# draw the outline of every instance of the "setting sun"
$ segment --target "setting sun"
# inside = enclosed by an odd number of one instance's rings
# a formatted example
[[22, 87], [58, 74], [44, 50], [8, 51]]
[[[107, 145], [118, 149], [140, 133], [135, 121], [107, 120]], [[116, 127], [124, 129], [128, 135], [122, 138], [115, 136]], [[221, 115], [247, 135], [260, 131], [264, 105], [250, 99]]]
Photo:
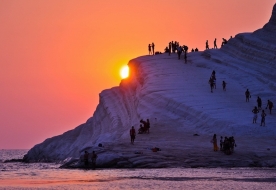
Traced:
[[120, 71], [121, 78], [124, 79], [128, 77], [129, 75], [129, 68], [126, 64], [126, 66], [123, 66]]

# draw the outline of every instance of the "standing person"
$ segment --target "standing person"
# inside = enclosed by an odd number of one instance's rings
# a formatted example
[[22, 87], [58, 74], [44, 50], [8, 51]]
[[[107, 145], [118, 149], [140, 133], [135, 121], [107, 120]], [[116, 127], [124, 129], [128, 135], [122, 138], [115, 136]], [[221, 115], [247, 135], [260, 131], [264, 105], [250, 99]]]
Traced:
[[217, 49], [216, 39], [215, 37], [214, 44], [214, 49]]
[[95, 152], [94, 150], [92, 153], [92, 166], [94, 170], [96, 167], [96, 160], [98, 156], [97, 155]]
[[149, 44], [148, 47], [149, 54], [150, 56], [152, 52], [151, 51], [151, 44]]
[[89, 153], [86, 151], [85, 150], [84, 157], [84, 161], [85, 167], [88, 167], [89, 165], [88, 159], [89, 157]]
[[171, 42], [169, 42], [169, 56], [171, 54], [172, 46]]
[[153, 42], [151, 48], [152, 46], [152, 54], [154, 55], [155, 54], [154, 47], [155, 49], [155, 44]]
[[132, 128], [130, 130], [131, 144], [134, 144], [134, 142], [136, 134], [134, 127], [133, 125]]
[[252, 111], [254, 115], [253, 118], [253, 123], [257, 123], [256, 122], [258, 115], [259, 111], [257, 107], [256, 108], [256, 105]]
[[209, 49], [208, 40], [206, 42], [206, 50]]
[[266, 108], [267, 110], [267, 106], [268, 107], [270, 111], [270, 115], [273, 107], [274, 107], [272, 102], [269, 100], [268, 101]]
[[187, 55], [185, 51], [184, 58], [186, 64], [187, 62]]
[[263, 123], [265, 127], [265, 122], [266, 112], [265, 114], [264, 110], [262, 110], [261, 117], [261, 125], [260, 125], [261, 127]]
[[226, 82], [224, 81], [222, 82], [223, 90], [224, 91], [226, 91]]
[[148, 129], [147, 130], [149, 134], [150, 123], [149, 119], [147, 119], [147, 127]]
[[211, 90], [211, 92], [213, 92], [214, 84], [212, 77], [210, 77], [209, 82]]
[[262, 105], [262, 101], [260, 97], [258, 95], [257, 100], [257, 104], [259, 111], [261, 109]]
[[214, 134], [212, 139], [211, 142], [213, 143], [213, 147], [214, 151], [218, 151], [217, 141], [216, 134]]
[[177, 49], [178, 59], [180, 59], [181, 54], [183, 50], [181, 46], [178, 46]]
[[221, 135], [220, 144], [220, 151], [223, 151], [223, 141], [224, 143], [223, 138]]
[[251, 96], [249, 90], [247, 89], [245, 93], [246, 98], [246, 102], [249, 102], [249, 98], [251, 98]]

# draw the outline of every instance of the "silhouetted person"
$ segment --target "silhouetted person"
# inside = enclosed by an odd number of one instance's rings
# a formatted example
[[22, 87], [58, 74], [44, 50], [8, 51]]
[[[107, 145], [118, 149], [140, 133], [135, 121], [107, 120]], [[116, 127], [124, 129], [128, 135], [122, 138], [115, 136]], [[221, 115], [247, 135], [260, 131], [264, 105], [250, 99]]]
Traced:
[[179, 60], [181, 55], [181, 54], [183, 50], [181, 46], [178, 46], [177, 50], [178, 58]]
[[196, 47], [195, 52], [198, 52], [198, 48], [197, 49]]
[[249, 98], [251, 98], [251, 96], [249, 90], [247, 89], [245, 93], [246, 98], [246, 102], [249, 102]]
[[206, 42], [206, 50], [209, 49], [208, 40]]
[[130, 130], [131, 144], [134, 144], [134, 142], [136, 134], [134, 127], [133, 125], [132, 128]]
[[86, 151], [85, 150], [84, 157], [84, 163], [87, 168], [89, 165], [88, 159], [89, 157], [89, 153]]
[[256, 122], [258, 115], [259, 111], [256, 106], [255, 106], [253, 110], [252, 111], [254, 115], [253, 118], [253, 123], [257, 123]]
[[153, 56], [155, 54], [154, 47], [155, 49], [155, 44], [153, 42], [152, 44], [152, 52]]
[[258, 95], [257, 99], [257, 103], [258, 109], [261, 109], [262, 105], [262, 101], [260, 97]]
[[269, 100], [268, 101], [266, 108], [267, 110], [267, 106], [268, 107], [270, 111], [270, 115], [273, 107], [274, 107], [272, 102]]
[[171, 54], [172, 48], [172, 43], [170, 41], [169, 46], [169, 56]]
[[213, 92], [214, 84], [212, 77], [210, 77], [209, 82], [211, 90], [211, 92]]
[[215, 37], [214, 44], [214, 48], [217, 49], [216, 39]]
[[226, 91], [226, 82], [224, 81], [222, 82], [223, 90], [224, 91]]
[[191, 52], [194, 52], [194, 49], [192, 49]]
[[222, 38], [223, 42], [223, 45], [226, 45], [227, 44], [227, 40], [224, 38]]
[[148, 48], [149, 54], [150, 56], [152, 52], [151, 49], [151, 45], [149, 43]]
[[186, 64], [187, 62], [187, 53], [185, 51], [184, 58]]
[[169, 53], [169, 48], [167, 46], [164, 50], [165, 53]]
[[94, 150], [92, 153], [92, 168], [95, 169], [96, 167], [96, 160], [98, 156], [97, 155]]
[[265, 114], [264, 110], [262, 110], [261, 117], [261, 122], [260, 126], [262, 126], [264, 124], [265, 127], [265, 122], [266, 112]]

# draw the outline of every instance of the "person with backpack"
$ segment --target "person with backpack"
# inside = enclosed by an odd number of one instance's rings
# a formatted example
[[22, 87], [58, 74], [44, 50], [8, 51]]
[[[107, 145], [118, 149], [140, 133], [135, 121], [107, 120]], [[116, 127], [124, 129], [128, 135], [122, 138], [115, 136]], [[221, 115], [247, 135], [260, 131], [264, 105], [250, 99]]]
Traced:
[[249, 98], [251, 98], [251, 96], [249, 90], [247, 89], [245, 93], [246, 98], [246, 102], [249, 102]]
[[134, 144], [134, 142], [136, 134], [134, 126], [132, 126], [132, 128], [130, 130], [131, 144]]
[[266, 107], [267, 110], [267, 106], [268, 107], [270, 111], [270, 115], [273, 107], [275, 106], [273, 104], [269, 99]]
[[266, 112], [265, 114], [264, 110], [262, 110], [261, 117], [261, 125], [260, 125], [261, 127], [263, 123], [265, 127], [265, 122]]
[[253, 118], [253, 123], [257, 123], [256, 122], [258, 115], [259, 111], [257, 107], [256, 108], [256, 105], [252, 111], [254, 115]]

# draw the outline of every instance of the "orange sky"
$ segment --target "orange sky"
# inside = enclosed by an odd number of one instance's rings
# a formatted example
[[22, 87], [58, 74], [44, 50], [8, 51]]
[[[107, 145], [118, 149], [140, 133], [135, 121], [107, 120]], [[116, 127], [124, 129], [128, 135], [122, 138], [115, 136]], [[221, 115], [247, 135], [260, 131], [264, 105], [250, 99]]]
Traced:
[[102, 1], [92, 0], [26, 0], [22, 1], [14, 0], [0, 0], [0, 89], [0, 148], [29, 148], [49, 137], [57, 135], [74, 128], [91, 117], [98, 103], [99, 94], [102, 90], [119, 85], [120, 81], [119, 71], [130, 59], [147, 54], [147, 44], [154, 42], [156, 51], [163, 51], [168, 42], [173, 40], [179, 41], [181, 45], [188, 45], [190, 49], [197, 47], [201, 50], [205, 47], [205, 42], [208, 38], [210, 47], [215, 37], [221, 44], [221, 37], [228, 38], [242, 32], [251, 32], [261, 27], [269, 20], [275, 1], [271, 0], [176, 0], [170, 1], [160, 0], [142, 1], [118, 0], [108, 0]]

